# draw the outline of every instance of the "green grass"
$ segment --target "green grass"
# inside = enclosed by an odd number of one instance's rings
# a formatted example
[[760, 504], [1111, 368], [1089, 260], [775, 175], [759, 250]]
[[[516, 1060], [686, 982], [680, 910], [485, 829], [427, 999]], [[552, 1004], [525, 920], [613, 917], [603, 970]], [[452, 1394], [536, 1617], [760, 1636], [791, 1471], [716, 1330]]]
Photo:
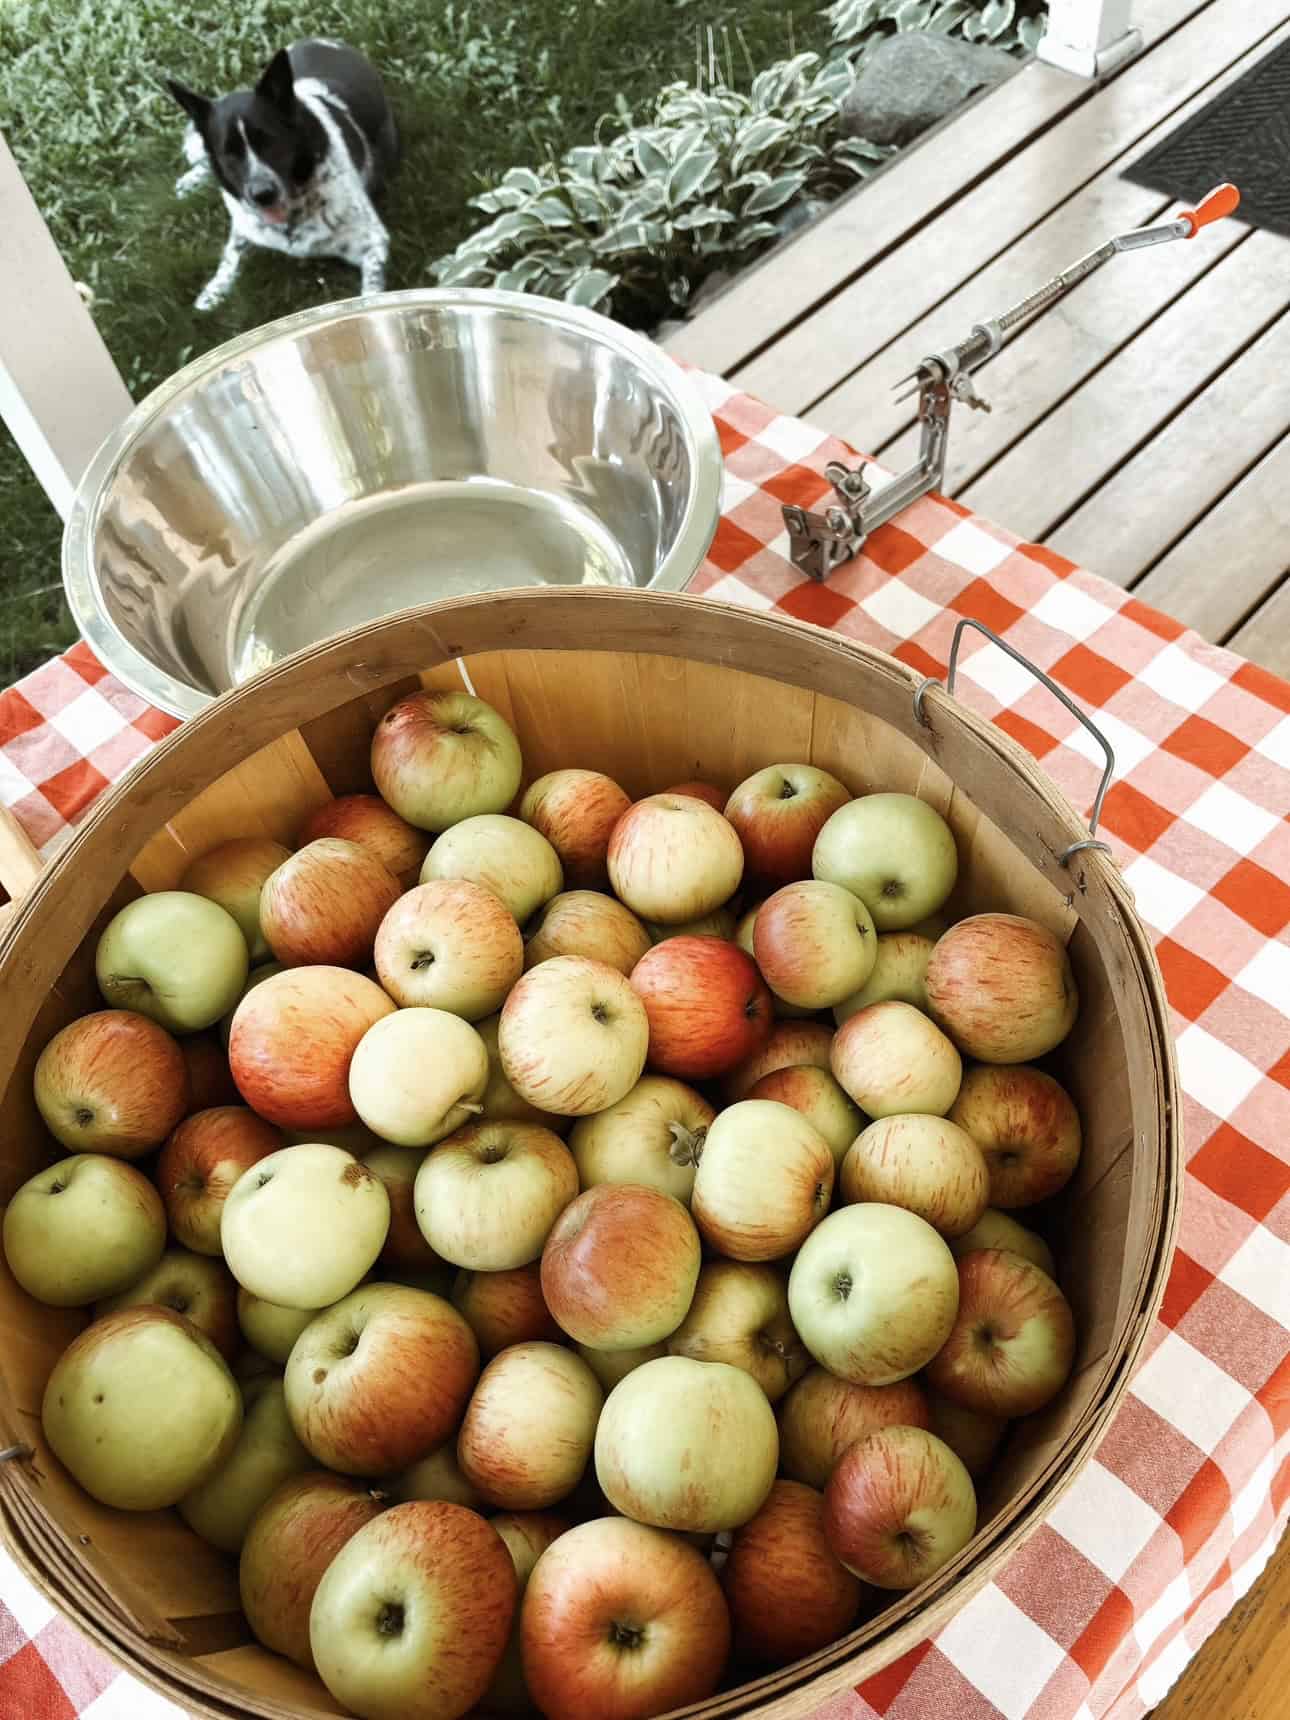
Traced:
[[[205, 5], [203, 22], [172, 0], [0, 0], [0, 124], [75, 277], [93, 287], [98, 324], [136, 399], [196, 353], [270, 318], [356, 291], [356, 275], [344, 265], [297, 263], [253, 252], [229, 302], [208, 317], [194, 313], [191, 301], [215, 266], [227, 224], [214, 189], [182, 203], [173, 196], [184, 119], [154, 80], [167, 71], [212, 94], [250, 83], [275, 48], [304, 34], [339, 35], [369, 55], [386, 77], [404, 138], [405, 160], [383, 208], [392, 236], [390, 287], [428, 282], [429, 265], [484, 219], [466, 206], [468, 198], [504, 169], [586, 141], [620, 94], [641, 106], [667, 81], [694, 76], [697, 32], [737, 30], [758, 69], [800, 48], [824, 48], [828, 35], [815, 0], [792, 9], [778, 0], [482, 0], [470, 5], [433, 0], [317, 0], [309, 6], [278, 0], [245, 0], [229, 8]], [[59, 522], [15, 448], [0, 429], [0, 687], [75, 638], [58, 583]]]

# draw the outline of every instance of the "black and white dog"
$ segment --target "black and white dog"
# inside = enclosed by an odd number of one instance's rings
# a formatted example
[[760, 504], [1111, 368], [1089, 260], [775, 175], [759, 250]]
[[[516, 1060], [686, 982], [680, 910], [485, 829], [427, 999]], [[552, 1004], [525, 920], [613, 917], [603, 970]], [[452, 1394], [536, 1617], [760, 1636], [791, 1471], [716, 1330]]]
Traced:
[[176, 184], [179, 195], [187, 195], [212, 174], [219, 185], [232, 225], [218, 268], [195, 301], [198, 310], [211, 310], [228, 296], [247, 248], [255, 244], [296, 257], [339, 257], [360, 269], [362, 292], [382, 291], [390, 239], [373, 203], [398, 161], [398, 133], [380, 76], [361, 54], [339, 42], [309, 39], [277, 52], [252, 91], [241, 90], [217, 99], [201, 96], [173, 78], [165, 86], [192, 119], [183, 146], [190, 166]]

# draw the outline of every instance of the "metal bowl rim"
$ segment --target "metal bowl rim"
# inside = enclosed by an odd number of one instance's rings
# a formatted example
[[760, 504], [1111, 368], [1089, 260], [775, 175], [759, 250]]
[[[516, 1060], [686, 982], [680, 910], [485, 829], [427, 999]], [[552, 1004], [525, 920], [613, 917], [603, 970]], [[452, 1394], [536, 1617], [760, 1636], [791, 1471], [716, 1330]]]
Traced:
[[221, 696], [197, 690], [159, 667], [125, 638], [102, 606], [92, 550], [99, 516], [112, 480], [135, 440], [181, 395], [232, 360], [289, 336], [367, 313], [402, 307], [463, 307], [509, 311], [583, 332], [627, 355], [666, 392], [679, 414], [690, 458], [692, 483], [677, 537], [647, 589], [678, 592], [697, 569], [710, 544], [719, 517], [722, 464], [720, 445], [712, 416], [685, 370], [649, 339], [592, 310], [536, 295], [480, 288], [415, 288], [338, 300], [297, 311], [238, 335], [193, 359], [151, 391], [97, 449], [78, 484], [63, 530], [61, 557], [63, 585], [78, 630], [110, 671], [136, 695], [180, 719], [195, 715]]

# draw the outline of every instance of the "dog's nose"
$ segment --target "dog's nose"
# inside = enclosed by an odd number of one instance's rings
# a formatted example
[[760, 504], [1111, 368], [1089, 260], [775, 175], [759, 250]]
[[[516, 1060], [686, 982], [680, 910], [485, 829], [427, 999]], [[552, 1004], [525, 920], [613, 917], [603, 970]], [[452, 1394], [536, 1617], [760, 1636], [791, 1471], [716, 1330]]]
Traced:
[[275, 204], [278, 200], [278, 193], [276, 188], [271, 186], [262, 186], [251, 190], [251, 200], [259, 207], [267, 208]]

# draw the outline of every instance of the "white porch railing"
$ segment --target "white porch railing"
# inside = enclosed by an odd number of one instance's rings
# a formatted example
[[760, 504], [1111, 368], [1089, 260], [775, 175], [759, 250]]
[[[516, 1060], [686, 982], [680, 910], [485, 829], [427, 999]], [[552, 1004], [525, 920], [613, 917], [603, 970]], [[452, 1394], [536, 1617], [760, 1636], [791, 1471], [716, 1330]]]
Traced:
[[1039, 59], [1082, 77], [1091, 78], [1107, 76], [1138, 53], [1143, 45], [1141, 32], [1132, 25], [1133, 0], [1050, 0], [1047, 28], [1038, 50]]

